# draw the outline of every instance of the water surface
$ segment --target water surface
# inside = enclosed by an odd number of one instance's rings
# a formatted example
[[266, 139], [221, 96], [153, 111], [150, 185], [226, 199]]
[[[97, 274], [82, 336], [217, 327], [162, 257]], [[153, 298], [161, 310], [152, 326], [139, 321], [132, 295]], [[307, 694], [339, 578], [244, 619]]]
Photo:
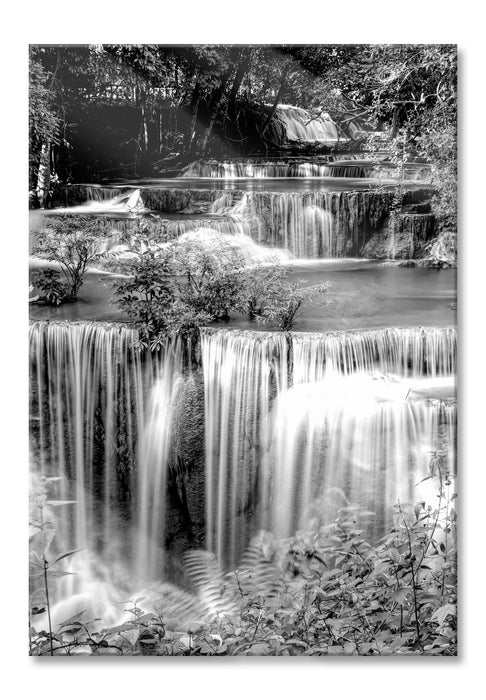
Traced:
[[[304, 280], [306, 285], [312, 285], [327, 281], [333, 285], [323, 298], [330, 302], [323, 306], [318, 295], [305, 305], [295, 322], [294, 330], [322, 332], [333, 330], [372, 329], [385, 327], [430, 326], [447, 326], [456, 324], [455, 302], [456, 298], [456, 271], [452, 269], [438, 270], [434, 269], [399, 267], [374, 261], [364, 260], [337, 259], [329, 260], [295, 261], [290, 280]], [[128, 321], [128, 317], [110, 302], [113, 276], [105, 273], [90, 272], [87, 276], [76, 303], [67, 303], [57, 307], [52, 307], [30, 304], [30, 315], [33, 320], [79, 320]], [[260, 330], [276, 328], [271, 325], [263, 326], [242, 316], [234, 315], [228, 323], [220, 322], [217, 326], [226, 326]]]

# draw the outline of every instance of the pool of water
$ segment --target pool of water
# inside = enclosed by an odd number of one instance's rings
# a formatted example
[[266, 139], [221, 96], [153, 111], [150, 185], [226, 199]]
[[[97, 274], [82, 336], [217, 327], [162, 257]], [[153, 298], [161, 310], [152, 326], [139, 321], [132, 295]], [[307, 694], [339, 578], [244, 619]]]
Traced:
[[[329, 303], [323, 306], [318, 296], [311, 302], [306, 304], [294, 323], [294, 330], [320, 332], [336, 330], [371, 329], [384, 327], [429, 326], [447, 326], [456, 324], [456, 270], [399, 267], [374, 261], [342, 259], [335, 260], [295, 261], [290, 278], [294, 280], [302, 279], [308, 286], [327, 281], [333, 285], [324, 297]], [[59, 307], [48, 307], [35, 304], [30, 304], [30, 317], [34, 320], [80, 320], [125, 321], [130, 319], [111, 302], [113, 275], [91, 272], [87, 276], [76, 303], [63, 304]], [[228, 323], [220, 323], [215, 325], [263, 330], [276, 328], [269, 325], [263, 326], [244, 317], [234, 315]], [[41, 263], [33, 263], [36, 268]]]
[[[388, 189], [396, 187], [396, 181], [392, 179], [364, 178], [321, 178], [317, 177], [311, 178], [238, 178], [234, 179], [198, 178], [190, 178], [154, 178], [123, 180], [114, 181], [103, 183], [102, 187], [139, 188], [149, 187], [159, 189], [199, 190], [203, 189], [284, 192], [345, 191], [375, 189], [379, 188]], [[423, 184], [408, 182], [405, 189], [423, 189]]]

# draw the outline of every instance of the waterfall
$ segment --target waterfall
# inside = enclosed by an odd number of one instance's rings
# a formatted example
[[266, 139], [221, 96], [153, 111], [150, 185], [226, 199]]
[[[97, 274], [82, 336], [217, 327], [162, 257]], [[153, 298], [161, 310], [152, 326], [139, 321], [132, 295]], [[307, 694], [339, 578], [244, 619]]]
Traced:
[[321, 114], [317, 116], [304, 109], [289, 105], [280, 104], [277, 108], [275, 115], [277, 119], [283, 123], [288, 141], [302, 141], [311, 142], [334, 143], [339, 140], [339, 137], [336, 125], [330, 118], [328, 114]]
[[162, 359], [158, 366], [155, 381], [150, 390], [147, 408], [140, 441], [138, 460], [139, 464], [137, 490], [139, 494], [138, 505], [138, 528], [137, 545], [138, 571], [143, 580], [159, 580], [164, 571], [164, 557], [165, 543], [160, 536], [165, 530], [168, 467], [170, 454], [172, 422], [177, 399], [184, 383], [182, 376], [182, 357], [180, 341], [176, 341], [174, 345], [165, 346]]
[[[169, 240], [195, 229], [212, 228], [223, 233], [240, 232], [253, 238], [256, 243], [287, 250], [296, 258], [388, 257], [390, 253], [389, 213], [394, 195], [393, 191], [373, 189], [350, 191], [278, 192], [207, 189], [175, 189], [143, 187], [136, 201], [143, 204], [144, 210], [136, 208], [137, 212], [152, 210], [160, 212], [185, 214], [180, 220], [169, 221], [152, 214], [146, 215], [144, 219], [155, 238]], [[407, 257], [424, 238], [432, 235], [435, 224], [433, 217], [408, 213], [399, 219], [400, 241], [405, 238], [405, 248], [400, 247], [400, 257]], [[131, 216], [134, 212], [126, 207], [129, 195], [125, 194], [124, 198], [91, 203], [59, 211], [66, 213], [95, 213], [110, 216]], [[426, 196], [427, 191], [405, 193], [407, 205]], [[131, 224], [113, 223], [113, 229], [129, 231], [137, 225], [135, 221]]]
[[452, 327], [446, 328], [416, 328], [412, 327], [337, 333], [292, 333], [293, 380], [295, 384], [321, 381], [330, 370], [347, 375], [354, 372], [379, 372], [383, 374], [397, 374], [404, 377], [437, 376], [452, 376], [456, 371], [456, 329]]
[[123, 325], [99, 323], [35, 322], [30, 327], [31, 392], [31, 413], [35, 426], [32, 430], [32, 446], [39, 473], [44, 476], [61, 477], [58, 496], [60, 500], [75, 500], [75, 506], [66, 506], [59, 520], [56, 539], [66, 550], [82, 548], [85, 555], [78, 555], [77, 568], [84, 575], [61, 580], [74, 593], [94, 577], [92, 561], [98, 560], [116, 566], [124, 560], [134, 576], [163, 578], [164, 519], [171, 419], [171, 406], [181, 382], [182, 348], [180, 341], [168, 338], [165, 346], [157, 355], [147, 355], [134, 348], [138, 335], [136, 330]]
[[287, 343], [284, 335], [280, 333], [253, 334], [249, 332], [238, 331], [234, 332], [203, 332], [201, 340], [205, 395], [206, 503], [206, 547], [215, 552], [220, 560], [233, 566], [249, 539], [249, 529], [245, 515], [251, 514], [258, 501], [258, 485], [262, 481], [264, 466], [260, 458], [269, 434], [270, 420], [271, 396], [285, 389], [287, 384]]
[[391, 504], [424, 501], [433, 503], [434, 491], [428, 482], [419, 485], [430, 473], [430, 464], [434, 451], [446, 447], [446, 466], [451, 474], [454, 470], [454, 441], [450, 441], [455, 424], [454, 408], [443, 401], [407, 400], [399, 385], [360, 374], [348, 376], [334, 374], [317, 383], [296, 385], [277, 399], [270, 461], [272, 470], [270, 528], [277, 537], [291, 537], [298, 529], [317, 528], [332, 521], [340, 508], [357, 505], [377, 515], [368, 528], [370, 536], [378, 538], [392, 523]]
[[258, 242], [289, 250], [296, 258], [323, 258], [356, 257], [373, 232], [377, 231], [385, 222], [393, 196], [390, 192], [369, 191], [351, 192], [317, 192], [297, 193], [247, 192], [235, 203], [233, 193], [223, 194], [214, 200], [211, 208], [213, 212], [246, 219], [252, 223], [252, 236], [257, 238]]
[[406, 163], [400, 168], [391, 162], [380, 159], [376, 160], [355, 160], [350, 160], [336, 161], [328, 165], [328, 170], [327, 177], [346, 178], [360, 178], [386, 180], [394, 179], [396, 180], [401, 178], [408, 181], [420, 182], [430, 180], [431, 176], [431, 168], [428, 164], [422, 163]]
[[[340, 504], [355, 501], [378, 514], [370, 532], [377, 537], [387, 524], [385, 511], [398, 498], [413, 498], [415, 483], [425, 476], [432, 451], [443, 450], [452, 473], [455, 429], [454, 385], [456, 337], [455, 328], [411, 328], [345, 333], [280, 333], [201, 329], [200, 366], [185, 367], [185, 346], [177, 337], [169, 338], [158, 354], [139, 352], [134, 346], [139, 334], [132, 326], [100, 323], [34, 322], [30, 328], [32, 451], [39, 475], [61, 477], [51, 498], [76, 503], [63, 506], [57, 513], [56, 540], [59, 551], [83, 548], [71, 563], [78, 576], [60, 579], [60, 596], [75, 595], [103, 581], [141, 582], [164, 578], [169, 532], [181, 539], [180, 523], [173, 529], [168, 520], [189, 523], [192, 541], [203, 542], [229, 567], [236, 566], [252, 535], [263, 526], [284, 537], [319, 520], [327, 523]], [[175, 477], [179, 488], [175, 506], [169, 488]], [[177, 459], [186, 453], [184, 472]]]
[[76, 186], [79, 195], [80, 188], [84, 195], [84, 203], [64, 208], [56, 208], [56, 214], [86, 214], [90, 215], [95, 214], [129, 214], [133, 212], [141, 213], [144, 209], [144, 204], [141, 196], [140, 189], [132, 189], [124, 190], [120, 188], [115, 188], [85, 185], [86, 186]]
[[363, 159], [363, 154], [346, 154], [346, 160], [339, 160], [338, 156], [320, 156], [318, 160], [296, 161], [287, 161], [252, 159], [229, 161], [200, 161], [190, 164], [182, 173], [182, 178], [243, 179], [253, 178], [257, 179], [276, 178], [345, 178], [378, 179], [383, 180], [395, 179], [401, 174], [404, 179], [417, 182], [430, 180], [432, 170], [428, 164], [420, 163], [405, 163], [402, 174], [395, 164], [387, 160], [385, 155], [379, 154], [372, 160]]
[[[204, 217], [169, 220], [153, 214], [145, 215], [143, 220], [154, 239], [164, 241], [172, 240], [190, 232], [203, 229], [211, 229], [225, 235], [238, 235], [249, 236], [258, 244], [289, 251], [293, 257], [311, 259], [355, 257], [390, 257], [390, 237], [388, 231], [388, 211], [393, 197], [393, 193], [369, 190], [350, 192], [233, 192], [207, 191]], [[434, 233], [434, 217], [429, 214], [406, 214], [399, 218], [400, 236], [408, 241], [407, 249], [411, 255], [415, 246], [422, 243]], [[117, 231], [121, 234], [112, 243], [128, 243], [139, 225], [136, 219], [99, 217], [97, 224], [102, 232]], [[159, 194], [162, 199], [171, 192], [162, 189]]]
[[293, 178], [328, 177], [333, 176], [333, 169], [325, 162], [296, 162], [274, 161], [257, 161], [248, 160], [240, 161], [196, 162], [187, 167], [182, 174], [182, 178], [209, 178], [242, 179], [253, 178], [257, 179], [276, 178]]
[[[233, 179], [254, 178], [258, 179], [273, 178], [290, 178], [329, 177], [334, 176], [333, 169], [328, 165], [340, 159], [339, 155], [327, 154], [329, 155], [321, 155], [313, 160], [295, 159], [282, 160], [278, 159], [250, 158], [233, 160], [196, 161], [185, 168], [182, 173], [182, 178], [216, 178]], [[363, 153], [346, 153], [346, 161], [362, 160]], [[375, 159], [381, 161], [389, 156], [384, 151], [374, 154]]]
[[120, 188], [116, 188], [96, 185], [84, 185], [83, 187], [86, 201], [91, 202], [107, 202], [118, 198], [121, 193]]
[[[384, 511], [398, 498], [413, 496], [413, 485], [426, 475], [432, 451], [446, 444], [452, 471], [455, 410], [448, 400], [454, 396], [455, 328], [414, 328], [348, 333], [317, 334], [204, 331], [201, 339], [205, 392], [206, 458], [206, 522], [207, 544], [223, 561], [234, 562], [241, 545], [261, 526], [286, 537], [310, 522], [303, 515], [317, 508], [328, 522], [341, 500], [334, 498], [332, 510], [322, 501], [330, 489], [341, 490], [350, 501], [364, 493], [359, 503], [377, 511], [376, 534], [385, 528]], [[240, 517], [246, 511], [251, 513], [251, 522]], [[434, 400], [437, 393], [446, 400]]]

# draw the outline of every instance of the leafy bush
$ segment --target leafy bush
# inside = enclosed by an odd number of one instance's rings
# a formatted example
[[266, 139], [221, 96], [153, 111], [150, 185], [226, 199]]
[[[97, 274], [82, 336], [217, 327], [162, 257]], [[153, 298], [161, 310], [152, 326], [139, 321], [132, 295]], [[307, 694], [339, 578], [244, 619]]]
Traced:
[[189, 237], [162, 244], [139, 233], [134, 238], [131, 249], [134, 257], [124, 263], [124, 276], [114, 282], [114, 300], [132, 319], [142, 324], [143, 345], [155, 348], [160, 344], [161, 335], [168, 332], [191, 333], [198, 327], [222, 319], [228, 319], [231, 311], [246, 313], [262, 323], [275, 322], [284, 330], [290, 330], [302, 305], [316, 295], [325, 293], [329, 287], [328, 283], [306, 287], [301, 282], [288, 281], [289, 268], [278, 264], [269, 268], [247, 268], [243, 257], [222, 239], [209, 250], [206, 241]]
[[172, 244], [172, 249], [174, 256], [174, 269], [179, 278], [177, 284], [179, 297], [182, 303], [196, 312], [207, 314], [211, 321], [222, 319], [228, 319], [230, 310], [237, 307], [245, 276], [245, 263], [243, 258], [225, 242], [218, 243], [210, 251], [203, 240], [194, 240], [190, 238], [177, 241]]
[[127, 264], [126, 269], [127, 276], [115, 281], [114, 286], [115, 297], [120, 307], [132, 318], [141, 323], [147, 336], [155, 336], [166, 330], [168, 326], [168, 309], [173, 300], [172, 289], [170, 278], [172, 271], [172, 257], [170, 251], [149, 246], [143, 239], [139, 237], [133, 250], [136, 257]]
[[135, 237], [131, 250], [134, 256], [125, 266], [125, 277], [114, 281], [114, 297], [119, 306], [133, 319], [142, 324], [142, 344], [156, 350], [160, 344], [162, 335], [168, 332], [176, 332], [187, 336], [198, 327], [228, 316], [229, 311], [235, 307], [240, 287], [239, 282], [242, 272], [242, 262], [228, 247], [221, 245], [210, 253], [201, 244], [190, 241], [159, 244], [140, 235]]
[[287, 279], [291, 268], [277, 264], [273, 268], [252, 270], [247, 273], [244, 286], [241, 293], [240, 310], [246, 311], [251, 317], [256, 318], [260, 323], [275, 322], [282, 331], [290, 331], [296, 318], [304, 303], [310, 301], [317, 295], [324, 295], [330, 287], [330, 283], [323, 283], [306, 287], [303, 280], [292, 282]]
[[268, 302], [268, 298], [278, 298], [282, 290], [282, 285], [288, 273], [288, 268], [280, 264], [276, 264], [271, 267], [247, 270], [240, 294], [239, 305], [239, 310], [243, 313], [247, 313], [251, 318], [263, 320], [263, 314]]
[[101, 250], [101, 241], [96, 220], [83, 217], [55, 217], [35, 234], [36, 242], [33, 249], [33, 255], [38, 258], [57, 263], [66, 277], [67, 289], [66, 300], [72, 301], [76, 300], [88, 268], [108, 254]]
[[49, 268], [38, 272], [33, 276], [33, 282], [40, 292], [38, 300], [48, 305], [59, 306], [65, 299], [69, 297], [69, 289], [67, 285], [61, 282], [59, 272], [53, 269]]
[[456, 620], [456, 519], [450, 477], [443, 465], [443, 456], [438, 451], [431, 460], [430, 477], [438, 480], [438, 501], [436, 506], [401, 504], [394, 506], [393, 527], [376, 545], [368, 543], [363, 535], [372, 514], [351, 505], [344, 507], [332, 523], [316, 530], [300, 532], [293, 539], [279, 542], [267, 533], [261, 533], [250, 545], [238, 569], [224, 576], [213, 554], [193, 549], [184, 554], [185, 572], [195, 585], [192, 595], [164, 583], [157, 601], [138, 596], [126, 611], [131, 616], [116, 627], [101, 629], [81, 615], [65, 621], [55, 633], [31, 631], [31, 653], [36, 654], [199, 655], [207, 656], [228, 655], [455, 655], [457, 644]]

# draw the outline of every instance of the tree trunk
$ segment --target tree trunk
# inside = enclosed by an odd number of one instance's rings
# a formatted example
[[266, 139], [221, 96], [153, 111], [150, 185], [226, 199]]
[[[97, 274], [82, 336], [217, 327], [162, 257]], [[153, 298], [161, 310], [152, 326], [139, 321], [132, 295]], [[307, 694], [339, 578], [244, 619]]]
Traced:
[[147, 102], [145, 90], [142, 89], [140, 92], [140, 103], [142, 119], [141, 128], [141, 135], [142, 149], [141, 149], [145, 154], [148, 150], [148, 135], [147, 112]]
[[196, 83], [192, 95], [189, 107], [190, 121], [189, 127], [185, 135], [184, 142], [184, 153], [191, 151], [193, 142], [195, 137], [199, 104], [201, 95], [200, 85], [196, 77]]
[[271, 122], [281, 98], [284, 89], [286, 85], [286, 81], [290, 66], [287, 66], [284, 70], [281, 80], [280, 86], [276, 96], [270, 112], [264, 124], [261, 132], [261, 136], [263, 136]]
[[242, 82], [245, 76], [248, 71], [250, 66], [250, 62], [252, 51], [251, 47], [247, 47], [246, 49], [243, 49], [241, 56], [241, 60], [238, 66], [230, 93], [229, 98], [230, 104], [234, 104], [238, 92]]
[[51, 145], [48, 141], [42, 144], [38, 172], [36, 193], [41, 208], [45, 208], [45, 206], [49, 193], [51, 172], [50, 168], [51, 156], [50, 157]]
[[204, 155], [206, 150], [208, 141], [213, 129], [229, 79], [234, 69], [231, 66], [225, 73], [218, 88], [213, 91], [210, 103], [209, 105], [207, 126], [203, 130], [197, 144], [197, 150], [200, 155]]
[[159, 103], [159, 120], [158, 139], [159, 143], [158, 146], [159, 154], [161, 154], [163, 150], [163, 126], [162, 111], [162, 107]]

